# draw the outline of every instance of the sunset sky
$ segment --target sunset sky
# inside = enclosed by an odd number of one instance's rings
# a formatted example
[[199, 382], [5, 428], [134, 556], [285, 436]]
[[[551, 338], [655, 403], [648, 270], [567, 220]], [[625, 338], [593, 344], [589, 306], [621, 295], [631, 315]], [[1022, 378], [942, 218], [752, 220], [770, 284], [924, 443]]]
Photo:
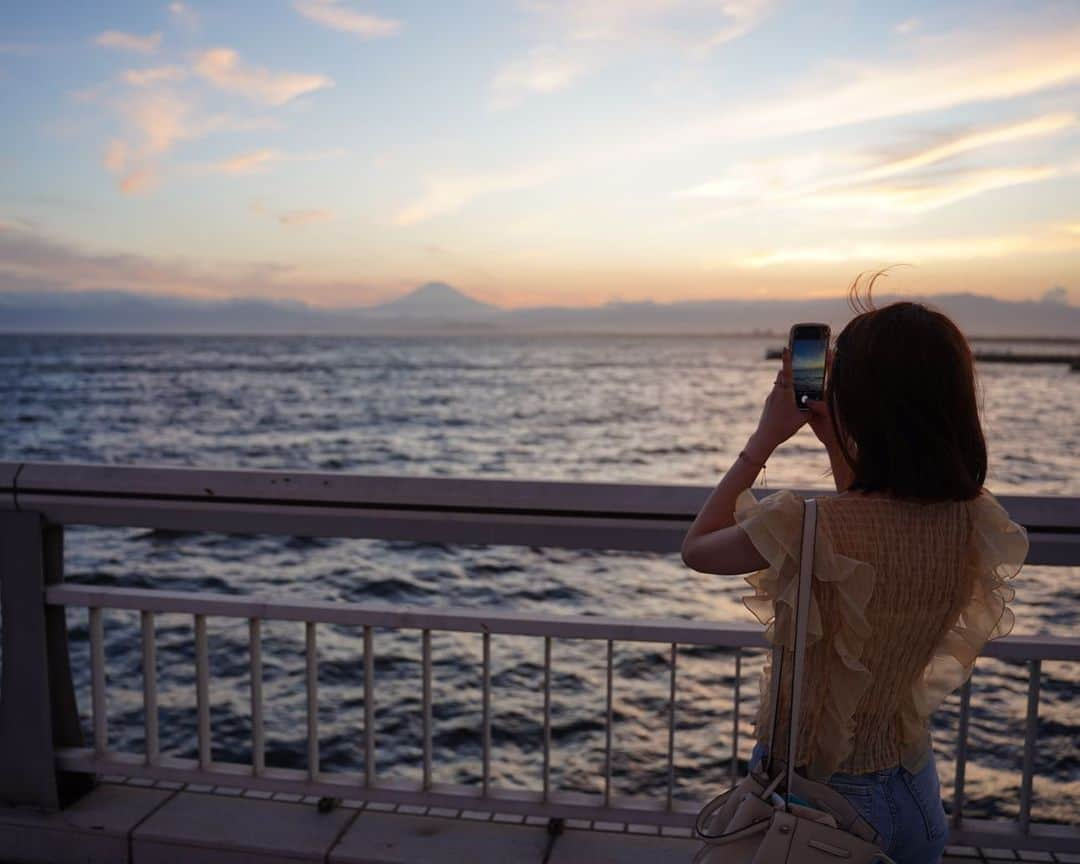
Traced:
[[903, 262], [889, 289], [922, 293], [974, 291], [1011, 299], [1036, 299], [1058, 285], [1080, 303], [1080, 3], [892, 3], [671, 0], [535, 0], [449, 3], [372, 0], [260, 0], [246, 3], [140, 2], [20, 4], [5, 9], [0, 37], [0, 291], [113, 289], [188, 296], [298, 299], [321, 305], [363, 305], [391, 298], [425, 280], [442, 279], [483, 300], [507, 306], [600, 304], [612, 300], [812, 296], [838, 293], [859, 270]]

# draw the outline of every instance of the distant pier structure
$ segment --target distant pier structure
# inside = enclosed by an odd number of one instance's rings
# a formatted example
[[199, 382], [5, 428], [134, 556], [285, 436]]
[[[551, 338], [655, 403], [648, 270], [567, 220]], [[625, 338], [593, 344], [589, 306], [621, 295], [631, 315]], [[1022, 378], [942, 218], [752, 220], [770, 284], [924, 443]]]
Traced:
[[[1032, 365], [1067, 365], [1073, 373], [1080, 371], [1080, 353], [1074, 352], [1020, 352], [1008, 350], [977, 350], [973, 353], [976, 362], [981, 363]], [[765, 360], [779, 360], [782, 356], [782, 348], [768, 348], [765, 355]]]

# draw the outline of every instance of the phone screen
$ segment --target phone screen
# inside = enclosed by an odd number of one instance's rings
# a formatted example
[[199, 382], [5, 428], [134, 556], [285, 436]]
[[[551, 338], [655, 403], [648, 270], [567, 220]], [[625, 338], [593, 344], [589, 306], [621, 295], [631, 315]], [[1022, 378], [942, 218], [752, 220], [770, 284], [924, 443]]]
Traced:
[[807, 401], [812, 400], [822, 400], [824, 393], [826, 355], [829, 339], [829, 328], [824, 325], [797, 325], [792, 328], [791, 341], [792, 373], [796, 404], [802, 410], [807, 410]]

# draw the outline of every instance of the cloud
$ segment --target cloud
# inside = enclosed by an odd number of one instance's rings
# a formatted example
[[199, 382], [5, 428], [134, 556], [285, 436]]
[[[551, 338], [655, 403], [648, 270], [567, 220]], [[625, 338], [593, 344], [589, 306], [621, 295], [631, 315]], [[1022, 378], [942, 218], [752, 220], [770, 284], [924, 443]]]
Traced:
[[773, 4], [767, 0], [745, 0], [741, 2], [735, 1], [718, 4], [728, 20], [725, 25], [706, 33], [696, 47], [700, 49], [708, 50], [745, 36], [757, 27], [770, 11]]
[[774, 4], [773, 0], [536, 0], [531, 6], [562, 27], [570, 39], [578, 41], [609, 42], [669, 41], [699, 49], [707, 50], [747, 34], [764, 19]]
[[214, 164], [211, 169], [219, 173], [232, 174], [244, 174], [257, 172], [265, 169], [268, 163], [279, 160], [281, 156], [277, 150], [263, 149], [235, 156]]
[[299, 14], [321, 25], [335, 30], [354, 34], [366, 38], [378, 38], [392, 35], [400, 30], [400, 21], [357, 12], [344, 5], [337, 0], [294, 0], [293, 7]]
[[127, 164], [129, 156], [128, 147], [124, 141], [117, 139], [110, 141], [103, 156], [103, 164], [106, 169], [112, 173], [119, 173], [123, 172]]
[[173, 65], [166, 66], [127, 70], [121, 76], [125, 83], [135, 87], [145, 87], [161, 83], [182, 81], [187, 77], [187, 71], [181, 67]]
[[704, 198], [725, 199], [734, 204], [787, 203], [819, 207], [864, 207], [922, 213], [989, 190], [1047, 179], [1060, 174], [1076, 173], [1080, 169], [1049, 166], [998, 167], [973, 169], [925, 170], [954, 158], [988, 148], [1057, 134], [1079, 126], [1076, 115], [1060, 112], [1010, 124], [967, 130], [917, 149], [885, 158], [870, 159], [866, 154], [827, 152], [801, 154], [795, 157], [736, 163], [720, 178], [677, 192], [675, 198]]
[[497, 108], [511, 107], [527, 95], [535, 93], [551, 93], [565, 88], [586, 71], [586, 63], [582, 60], [538, 48], [525, 58], [513, 61], [498, 70], [490, 85], [491, 106]]
[[1015, 123], [969, 131], [906, 156], [896, 158], [862, 175], [859, 179], [869, 179], [897, 174], [930, 165], [952, 157], [992, 146], [1048, 136], [1076, 127], [1078, 123], [1077, 116], [1071, 113], [1057, 113]]
[[512, 106], [531, 94], [553, 92], [564, 88], [604, 62], [605, 57], [644, 43], [660, 43], [701, 54], [748, 34], [766, 17], [775, 0], [531, 0], [526, 7], [539, 14], [550, 32], [543, 41], [525, 54], [506, 63], [497, 70], [489, 86], [492, 107], [496, 109]]
[[1080, 250], [1080, 239], [1065, 237], [1055, 232], [1044, 232], [1037, 234], [991, 236], [920, 241], [857, 243], [845, 246], [789, 247], [757, 252], [743, 256], [738, 263], [744, 268], [755, 269], [792, 264], [819, 264], [844, 262], [861, 263], [876, 266], [883, 262], [903, 261], [913, 263], [940, 260], [998, 259], [1027, 254], [1041, 254]]
[[333, 81], [322, 74], [276, 73], [262, 67], [246, 65], [241, 62], [236, 51], [226, 48], [218, 48], [203, 52], [197, 57], [194, 68], [203, 79], [222, 90], [238, 93], [252, 100], [276, 106], [284, 104], [298, 97], [333, 85]]
[[8, 225], [8, 230], [0, 231], [0, 280], [6, 287], [34, 286], [48, 290], [120, 290], [146, 294], [177, 294], [206, 297], [267, 295], [275, 292], [295, 296], [299, 287], [295, 284], [285, 285], [279, 281], [285, 272], [280, 266], [270, 263], [232, 264], [208, 264], [201, 256], [197, 263], [182, 259], [158, 260], [140, 255], [94, 252], [49, 237], [23, 226]]
[[921, 29], [922, 25], [922, 21], [918, 18], [909, 18], [895, 25], [893, 29], [896, 34], [901, 35], [909, 35]]
[[339, 148], [321, 151], [294, 153], [288, 153], [273, 149], [263, 148], [234, 156], [209, 165], [208, 170], [217, 173], [239, 175], [262, 172], [272, 164], [279, 162], [302, 162], [315, 161], [340, 156], [344, 151]]
[[553, 163], [501, 173], [442, 178], [429, 180], [424, 194], [417, 200], [398, 209], [392, 217], [392, 222], [399, 226], [411, 226], [460, 209], [476, 199], [493, 193], [519, 190], [540, 185], [554, 178], [559, 172]]
[[279, 215], [278, 220], [283, 226], [303, 226], [328, 222], [337, 217], [334, 211], [322, 209], [303, 209], [288, 211]]
[[844, 126], [885, 118], [938, 111], [963, 105], [1013, 98], [1080, 80], [1080, 26], [1039, 33], [1006, 32], [992, 36], [948, 36], [922, 42], [906, 59], [869, 65], [835, 64], [836, 70], [820, 77], [801, 92], [727, 115], [722, 121], [706, 122], [704, 127], [686, 131], [688, 136], [707, 134], [775, 137]]
[[186, 26], [190, 28], [197, 27], [199, 20], [198, 13], [187, 4], [182, 2], [172, 2], [168, 4], [168, 9], [172, 17]]
[[100, 46], [144, 54], [151, 54], [157, 51], [162, 40], [162, 32], [156, 32], [143, 36], [112, 30], [107, 30], [98, 35], [94, 41]]
[[139, 93], [134, 97], [120, 103], [121, 113], [142, 142], [141, 150], [148, 155], [159, 155], [168, 151], [179, 141], [197, 136], [199, 130], [194, 119], [194, 105], [189, 99], [171, 91], [157, 91], [152, 93]]
[[110, 140], [103, 157], [103, 166], [111, 173], [117, 176], [118, 188], [125, 194], [145, 193], [156, 185], [160, 177], [160, 161], [178, 142], [202, 136], [210, 125], [196, 116], [193, 103], [188, 99], [170, 90], [139, 90], [115, 103], [114, 107], [120, 115], [126, 128], [124, 137]]
[[157, 170], [153, 165], [143, 164], [134, 167], [128, 171], [120, 178], [119, 187], [121, 192], [126, 195], [136, 195], [148, 191], [158, 184], [159, 176]]
[[[116, 90], [115, 85], [81, 93], [78, 97], [91, 101], [103, 101], [117, 113], [124, 128], [107, 146], [103, 163], [108, 171], [116, 176], [119, 189], [126, 194], [146, 192], [157, 184], [164, 172], [167, 157], [179, 143], [198, 139], [215, 130], [265, 128], [268, 117], [243, 118], [224, 112], [209, 114], [202, 110], [197, 88], [173, 86], [189, 78], [190, 71], [176, 64], [125, 70], [119, 78], [133, 89]], [[302, 94], [332, 84], [324, 76], [280, 74], [258, 67], [244, 65], [234, 50], [221, 48], [203, 52], [197, 57], [192, 71], [213, 85], [271, 105], [280, 105]], [[206, 170], [237, 174], [259, 170], [265, 163], [278, 159], [299, 159], [320, 158], [331, 153], [286, 155], [266, 149], [238, 155], [212, 166], [188, 166], [197, 172]]]
[[979, 170], [963, 172], [941, 180], [931, 179], [889, 184], [855, 184], [803, 196], [800, 202], [806, 206], [875, 209], [919, 213], [939, 208], [988, 191], [1045, 180], [1060, 175], [1059, 169], [1047, 166]]

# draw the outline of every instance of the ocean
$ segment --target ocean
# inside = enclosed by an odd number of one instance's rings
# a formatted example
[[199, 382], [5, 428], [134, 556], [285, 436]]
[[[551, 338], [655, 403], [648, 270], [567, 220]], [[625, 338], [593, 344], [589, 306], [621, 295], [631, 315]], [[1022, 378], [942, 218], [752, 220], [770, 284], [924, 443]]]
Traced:
[[[7, 334], [0, 342], [0, 459], [328, 471], [386, 475], [714, 484], [752, 431], [777, 368], [763, 356], [778, 340], [666, 336], [556, 335], [348, 336], [103, 336]], [[740, 599], [748, 590], [742, 578], [692, 574], [675, 556], [509, 547], [463, 547], [397, 542], [200, 534], [76, 527], [66, 532], [66, 573], [70, 582], [330, 600], [562, 613], [750, 621]], [[1080, 495], [1080, 377], [1063, 366], [984, 365], [978, 369], [990, 456], [989, 489], [998, 494]], [[983, 659], [974, 674], [966, 815], [1017, 814], [1027, 687], [1026, 667]], [[727, 787], [734, 661], [729, 651], [680, 650], [676, 738], [676, 797], [694, 801]], [[619, 645], [615, 657], [614, 794], [665, 789], [667, 657], [663, 646]], [[604, 653], [575, 639], [554, 645], [553, 778], [557, 788], [597, 791], [604, 768]], [[504, 787], [537, 786], [540, 777], [542, 640], [493, 639], [493, 779]], [[435, 782], [478, 783], [480, 768], [479, 636], [434, 634]], [[1036, 820], [1080, 821], [1078, 663], [1044, 663], [1033, 816]], [[376, 632], [378, 775], [420, 776], [419, 635]], [[359, 771], [362, 765], [362, 639], [350, 628], [319, 627], [322, 769]], [[268, 765], [305, 766], [303, 626], [272, 621], [263, 628]], [[214, 759], [249, 758], [246, 624], [209, 620]], [[162, 751], [179, 756], [195, 756], [194, 667], [190, 618], [159, 616], [159, 692]], [[141, 669], [137, 614], [105, 615], [111, 747], [139, 751], [142, 746]], [[1016, 578], [1016, 633], [1073, 634], [1077, 632], [1080, 568], [1031, 567]], [[825, 455], [807, 428], [781, 448], [768, 463], [768, 486], [829, 487]], [[86, 613], [72, 610], [69, 625], [79, 707], [89, 730], [89, 672]], [[758, 655], [743, 663], [741, 759], [749, 755]], [[935, 747], [946, 758], [955, 744], [956, 696], [935, 716]], [[952, 767], [944, 757], [938, 762], [944, 791], [951, 791]]]

